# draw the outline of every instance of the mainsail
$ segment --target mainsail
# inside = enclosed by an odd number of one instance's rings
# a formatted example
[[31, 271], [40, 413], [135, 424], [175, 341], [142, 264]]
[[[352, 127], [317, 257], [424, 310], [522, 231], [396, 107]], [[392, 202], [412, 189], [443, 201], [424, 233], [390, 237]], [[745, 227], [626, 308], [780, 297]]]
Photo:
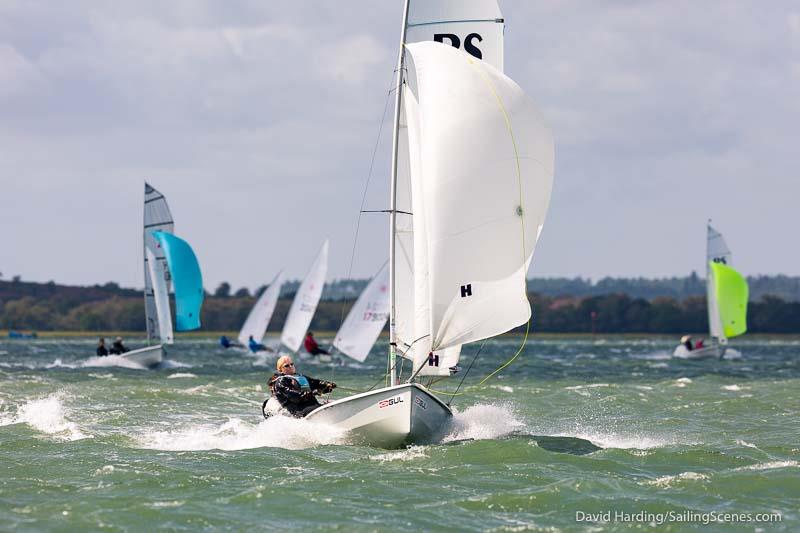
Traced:
[[[170, 274], [163, 251], [154, 238], [153, 232], [158, 231], [170, 233], [174, 232], [174, 223], [165, 196], [145, 182], [143, 242], [144, 273], [145, 285], [144, 293], [147, 334], [149, 341], [172, 343], [172, 325], [169, 316], [169, 306], [166, 307], [166, 314], [159, 314], [156, 300], [161, 298], [163, 312], [163, 299], [168, 297], [170, 286]], [[147, 264], [154, 259], [155, 263], [152, 268]], [[154, 281], [155, 276], [161, 276], [162, 280]], [[155, 290], [163, 291], [162, 295], [156, 295]], [[152, 257], [148, 258], [148, 249]], [[170, 336], [165, 337], [168, 331]]]
[[326, 276], [329, 244], [326, 240], [310, 270], [298, 289], [282, 331], [281, 341], [289, 350], [296, 352], [299, 348], [307, 331], [315, 312], [321, 296]]
[[746, 332], [746, 311], [748, 299], [748, 287], [745, 278], [732, 267], [732, 254], [721, 234], [709, 224], [707, 230], [707, 301], [710, 335], [718, 340], [720, 344], [727, 344], [727, 338], [738, 336]]
[[[425, 245], [424, 214], [420, 208], [423, 201], [422, 191], [412, 189], [419, 186], [422, 172], [418, 129], [415, 125], [419, 118], [416, 97], [406, 85], [401, 102], [398, 136], [395, 239], [396, 249], [394, 270], [395, 288], [395, 334], [399, 355], [409, 358], [430, 356], [430, 364], [421, 369], [418, 375], [449, 375], [459, 360], [460, 346], [456, 345], [432, 353], [432, 341], [429, 320], [427, 243]], [[430, 0], [425, 2], [412, 2], [409, 7], [406, 43], [436, 41], [461, 50], [503, 71], [503, 40], [504, 22], [496, 0]], [[412, 72], [405, 80], [415, 88], [416, 82]], [[413, 175], [418, 176], [414, 184]]]
[[384, 265], [363, 291], [351, 309], [335, 337], [333, 344], [339, 351], [360, 362], [365, 360], [383, 328], [388, 317], [389, 309], [388, 288], [389, 278], [387, 265]]
[[275, 309], [283, 281], [282, 272], [279, 272], [259, 298], [250, 312], [238, 336], [238, 340], [242, 345], [247, 346], [251, 335], [257, 343], [261, 343]]

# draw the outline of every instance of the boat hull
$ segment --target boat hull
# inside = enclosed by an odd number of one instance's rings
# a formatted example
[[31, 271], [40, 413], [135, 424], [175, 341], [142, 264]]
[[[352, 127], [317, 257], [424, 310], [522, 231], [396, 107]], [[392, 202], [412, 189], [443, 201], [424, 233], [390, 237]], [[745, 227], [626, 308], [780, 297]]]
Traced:
[[145, 367], [151, 367], [156, 366], [162, 362], [164, 354], [164, 349], [163, 345], [157, 345], [129, 351], [121, 355], [123, 358]]
[[425, 444], [435, 442], [445, 435], [452, 419], [452, 412], [448, 407], [425, 388], [415, 383], [409, 383], [363, 393], [329, 403], [310, 413], [306, 418], [313, 421], [333, 425], [346, 431], [352, 443], [383, 448], [400, 448], [412, 444]]
[[679, 344], [675, 349], [672, 355], [676, 358], [697, 360], [706, 359], [720, 359], [724, 351], [718, 345], [712, 345], [697, 349], [688, 350], [684, 344]]

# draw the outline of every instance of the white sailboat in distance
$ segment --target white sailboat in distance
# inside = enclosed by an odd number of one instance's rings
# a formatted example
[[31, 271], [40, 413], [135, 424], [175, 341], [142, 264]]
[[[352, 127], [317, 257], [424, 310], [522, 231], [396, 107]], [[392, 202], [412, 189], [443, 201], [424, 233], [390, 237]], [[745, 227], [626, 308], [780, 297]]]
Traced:
[[[498, 335], [528, 322], [531, 312], [526, 289], [526, 273], [545, 218], [552, 186], [554, 155], [552, 136], [539, 111], [515, 82], [503, 74], [503, 20], [496, 0], [433, 0], [412, 3], [405, 1], [397, 71], [391, 187], [389, 285], [390, 295], [389, 386], [331, 402], [310, 413], [306, 418], [346, 429], [356, 443], [391, 448], [436, 441], [448, 428], [452, 413], [447, 405], [416, 380], [422, 375], [449, 375], [457, 364], [461, 345]], [[401, 384], [395, 362], [398, 355], [414, 361], [410, 376]]]
[[143, 233], [143, 246], [145, 318], [149, 346], [126, 352], [121, 356], [142, 366], [153, 367], [163, 360], [166, 345], [173, 344], [174, 340], [169, 294], [171, 284], [175, 285], [176, 320], [178, 332], [200, 328], [200, 311], [204, 296], [201, 273], [195, 254], [187, 242], [173, 235], [174, 223], [165, 196], [145, 182]]
[[275, 277], [266, 289], [257, 300], [247, 317], [237, 337], [239, 342], [243, 347], [248, 348], [251, 336], [256, 344], [261, 344], [274, 312], [280, 293], [283, 282], [282, 270]]
[[704, 346], [697, 346], [688, 335], [683, 337], [673, 353], [674, 357], [688, 359], [721, 359], [727, 354], [730, 357], [742, 356], [739, 351], [728, 348], [728, 339], [745, 333], [747, 329], [746, 320], [748, 297], [748, 287], [746, 279], [732, 267], [732, 254], [724, 240], [721, 233], [712, 227], [709, 220], [707, 229], [706, 272], [707, 304], [710, 342]]
[[329, 242], [327, 239], [323, 244], [319, 253], [306, 276], [297, 291], [284, 324], [281, 336], [281, 344], [294, 354], [298, 351], [308, 330], [320, 300], [327, 272]]

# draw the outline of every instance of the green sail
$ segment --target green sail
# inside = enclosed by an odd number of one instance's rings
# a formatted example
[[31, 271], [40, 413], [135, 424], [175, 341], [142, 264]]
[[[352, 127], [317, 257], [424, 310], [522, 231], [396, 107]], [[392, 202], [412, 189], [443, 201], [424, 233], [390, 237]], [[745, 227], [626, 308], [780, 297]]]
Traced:
[[748, 296], [749, 292], [747, 283], [744, 277], [732, 268], [722, 263], [718, 263], [711, 261], [710, 266], [714, 283], [714, 291], [724, 335], [728, 338], [740, 335], [746, 332], [746, 319]]

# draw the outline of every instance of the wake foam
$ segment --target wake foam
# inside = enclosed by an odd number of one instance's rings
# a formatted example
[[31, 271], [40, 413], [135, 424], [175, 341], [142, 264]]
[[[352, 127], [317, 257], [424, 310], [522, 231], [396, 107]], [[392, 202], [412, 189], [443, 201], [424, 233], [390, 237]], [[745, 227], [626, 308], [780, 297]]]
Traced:
[[323, 445], [346, 444], [345, 432], [335, 427], [306, 420], [280, 416], [274, 416], [255, 425], [234, 417], [219, 425], [200, 424], [187, 426], [174, 431], [148, 431], [136, 439], [142, 448], [168, 451], [191, 451], [222, 450], [229, 451], [269, 447], [297, 450]]
[[18, 408], [15, 416], [0, 417], [0, 426], [23, 423], [40, 432], [61, 440], [72, 441], [93, 437], [80, 431], [77, 425], [67, 419], [68, 411], [63, 402], [63, 397], [59, 392], [43, 398], [28, 401]]
[[467, 408], [462, 412], [455, 410], [451, 430], [442, 442], [449, 442], [468, 439], [479, 440], [497, 439], [516, 432], [525, 427], [524, 423], [518, 419], [511, 404], [478, 404]]

